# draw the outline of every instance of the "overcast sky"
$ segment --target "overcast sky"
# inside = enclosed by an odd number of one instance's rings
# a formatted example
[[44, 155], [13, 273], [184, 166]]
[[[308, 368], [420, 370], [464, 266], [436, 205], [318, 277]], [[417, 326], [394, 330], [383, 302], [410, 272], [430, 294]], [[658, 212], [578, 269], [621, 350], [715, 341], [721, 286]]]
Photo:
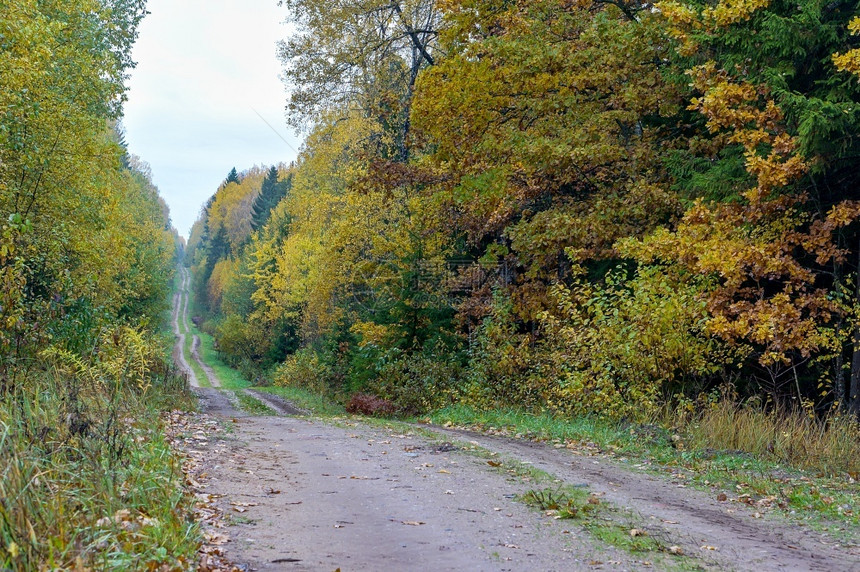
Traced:
[[[124, 122], [129, 150], [151, 165], [154, 181], [169, 205], [174, 226], [186, 237], [203, 204], [234, 166], [240, 171], [255, 165], [270, 165], [293, 160], [300, 143], [293, 130], [285, 125], [284, 110], [287, 95], [278, 77], [281, 68], [276, 56], [276, 42], [286, 36], [285, 11], [277, 6], [277, 0], [149, 0], [147, 8], [151, 13], [144, 19], [133, 54], [138, 66], [132, 72]], [[288, 141], [293, 150], [258, 116], [255, 110]]]

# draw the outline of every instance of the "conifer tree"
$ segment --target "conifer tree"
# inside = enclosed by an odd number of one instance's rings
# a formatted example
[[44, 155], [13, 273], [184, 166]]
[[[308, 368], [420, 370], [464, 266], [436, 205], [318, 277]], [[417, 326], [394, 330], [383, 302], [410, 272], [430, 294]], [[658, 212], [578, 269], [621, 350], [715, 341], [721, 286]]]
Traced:
[[292, 185], [292, 172], [283, 180], [278, 180], [278, 170], [273, 165], [268, 172], [262, 184], [261, 190], [253, 206], [251, 223], [253, 230], [257, 230], [263, 227], [268, 220], [272, 210], [286, 195], [289, 191]]
[[234, 166], [229, 173], [222, 186], [225, 186], [231, 183], [239, 183], [239, 176], [237, 171]]

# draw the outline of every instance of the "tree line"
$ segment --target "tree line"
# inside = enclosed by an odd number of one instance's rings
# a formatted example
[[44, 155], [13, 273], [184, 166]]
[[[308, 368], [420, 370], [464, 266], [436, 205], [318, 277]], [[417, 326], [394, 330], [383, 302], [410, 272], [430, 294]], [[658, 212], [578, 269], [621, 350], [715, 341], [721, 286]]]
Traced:
[[412, 413], [455, 402], [643, 420], [668, 403], [692, 407], [730, 385], [735, 395], [781, 407], [860, 412], [860, 237], [858, 193], [860, 30], [857, 2], [812, 0], [629, 1], [625, 0], [347, 0], [333, 5], [315, 0], [286, 0], [296, 32], [279, 46], [290, 95], [288, 121], [309, 133], [296, 164], [231, 174], [203, 210], [187, 247], [200, 303], [223, 356], [252, 373], [339, 394], [373, 393]]
[[[166, 321], [172, 277], [183, 245], [170, 221], [168, 209], [153, 183], [149, 167], [126, 148], [121, 122], [128, 73], [133, 67], [130, 52], [145, 11], [145, 0], [14, 0], [0, 6], [0, 467], [0, 567], [7, 570], [176, 567], [194, 557], [197, 539], [187, 517], [191, 505], [180, 488], [179, 465], [161, 433], [160, 409], [173, 407], [185, 384], [170, 362], [167, 340], [158, 335]], [[152, 517], [148, 529], [122, 529], [114, 514], [139, 522], [141, 513]]]

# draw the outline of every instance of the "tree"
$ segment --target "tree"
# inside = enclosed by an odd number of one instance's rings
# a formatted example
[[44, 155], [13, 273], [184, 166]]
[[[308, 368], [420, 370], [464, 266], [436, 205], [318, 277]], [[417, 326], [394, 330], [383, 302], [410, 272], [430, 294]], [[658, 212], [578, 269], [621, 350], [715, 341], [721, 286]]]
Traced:
[[222, 187], [228, 185], [232, 183], [239, 184], [240, 180], [239, 176], [235, 167], [233, 167], [229, 173], [225, 180], [222, 184]]
[[334, 2], [322, 2], [318, 0], [283, 0], [280, 4], [288, 7], [297, 32], [279, 45], [279, 56], [284, 65], [283, 77], [291, 94], [287, 109], [289, 122], [298, 128], [319, 120], [327, 110], [339, 109], [342, 113], [352, 109], [362, 110], [389, 127], [395, 156], [400, 160], [406, 159], [413, 87], [420, 71], [433, 63], [440, 19], [435, 0], [341, 0]]
[[263, 227], [268, 220], [272, 210], [289, 192], [292, 185], [292, 179], [293, 175], [291, 171], [284, 180], [279, 180], [278, 168], [272, 166], [267, 173], [262, 183], [260, 191], [255, 200], [252, 209], [251, 225], [254, 230], [258, 230]]
[[466, 0], [447, 4], [450, 11], [443, 46], [448, 56], [419, 77], [413, 114], [417, 141], [426, 143], [426, 163], [439, 170], [444, 182], [435, 188], [439, 202], [444, 201], [478, 258], [493, 244], [494, 258], [519, 271], [510, 291], [515, 300], [514, 315], [530, 321], [546, 307], [546, 287], [553, 280], [569, 278], [573, 263], [593, 263], [617, 258], [613, 245], [617, 239], [644, 233], [680, 213], [679, 201], [665, 189], [660, 150], [667, 145], [669, 123], [663, 117], [676, 113], [683, 103], [679, 93], [654, 63], [667, 59], [670, 49], [662, 36], [660, 21], [649, 12], [634, 20], [612, 4], [586, 2], [569, 5], [561, 11], [555, 0], [540, 0], [510, 4]]

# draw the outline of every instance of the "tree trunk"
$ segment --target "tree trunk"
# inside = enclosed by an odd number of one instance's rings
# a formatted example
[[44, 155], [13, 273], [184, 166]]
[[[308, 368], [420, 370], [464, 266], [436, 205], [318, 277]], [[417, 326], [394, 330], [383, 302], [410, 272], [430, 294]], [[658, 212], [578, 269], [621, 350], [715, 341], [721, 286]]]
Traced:
[[[848, 411], [853, 414], [860, 416], [860, 325], [855, 326], [853, 337], [853, 350], [850, 381], [850, 385], [846, 403]], [[857, 302], [860, 302], [860, 245], [858, 245], [858, 267], [856, 279], [856, 289], [855, 294]]]

